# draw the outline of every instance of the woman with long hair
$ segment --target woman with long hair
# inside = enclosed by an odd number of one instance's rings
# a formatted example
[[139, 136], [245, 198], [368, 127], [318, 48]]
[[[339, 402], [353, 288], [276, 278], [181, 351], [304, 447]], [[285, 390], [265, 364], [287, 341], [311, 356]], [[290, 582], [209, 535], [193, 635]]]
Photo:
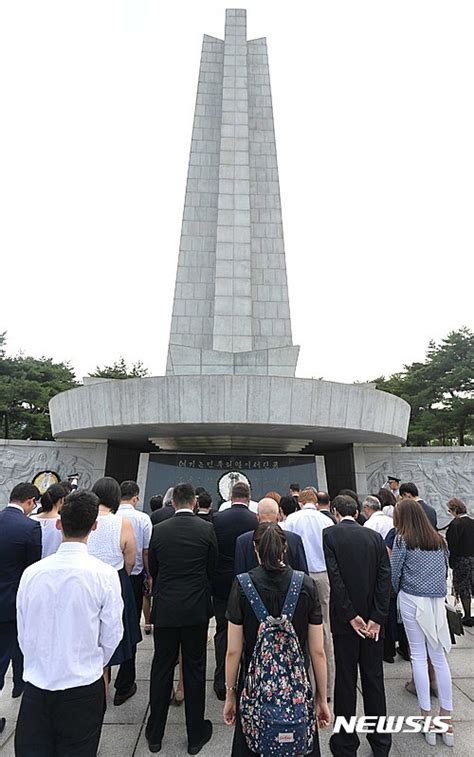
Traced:
[[[120, 665], [134, 656], [136, 644], [142, 639], [137, 616], [135, 601], [132, 587], [129, 577], [135, 562], [136, 552], [136, 543], [133, 527], [129, 519], [116, 514], [121, 501], [121, 491], [118, 483], [113, 477], [103, 477], [93, 484], [92, 490], [99, 498], [99, 512], [96, 529], [89, 535], [87, 546], [88, 552], [92, 555], [115, 568], [118, 572], [121, 585], [124, 606], [122, 620], [123, 618], [124, 633], [121, 641], [108, 664], [107, 679], [110, 680], [110, 666]], [[115, 683], [116, 691], [114, 703], [120, 704], [136, 692], [136, 683], [127, 692], [121, 688], [121, 680], [118, 675]]]
[[[426, 656], [431, 660], [436, 676], [440, 706], [439, 715], [448, 718], [449, 730], [442, 734], [444, 743], [449, 746], [454, 745], [454, 735], [451, 722], [452, 704], [452, 681], [446, 654], [452, 648], [444, 601], [447, 593], [448, 551], [444, 538], [434, 529], [417, 500], [405, 498], [398, 502], [394, 512], [394, 525], [397, 531], [391, 556], [392, 584], [399, 597], [399, 606], [409, 643], [414, 680], [421, 714], [425, 717], [431, 716], [430, 683]], [[424, 736], [428, 744], [436, 746], [436, 733], [430, 729]]]
[[458, 498], [453, 498], [448, 501], [448, 510], [453, 519], [446, 530], [446, 537], [450, 553], [450, 563], [453, 573], [453, 588], [456, 598], [460, 600], [464, 611], [463, 624], [470, 627], [474, 626], [474, 619], [471, 615], [471, 598], [474, 591], [474, 519], [468, 515], [466, 504]]
[[378, 498], [381, 503], [382, 507], [382, 512], [392, 518], [396, 504], [396, 499], [392, 491], [389, 489], [382, 487], [375, 496]]
[[[228, 647], [226, 659], [226, 697], [224, 709], [224, 720], [227, 725], [235, 725], [232, 753], [233, 757], [248, 757], [255, 754], [248, 748], [242, 729], [239, 713], [239, 700], [257, 639], [260, 623], [239, 581], [234, 579], [227, 610], [228, 628]], [[261, 523], [254, 532], [254, 545], [259, 565], [250, 571], [249, 575], [269, 614], [276, 618], [280, 616], [293, 575], [292, 569], [284, 564], [284, 556], [287, 546], [285, 532], [275, 523]], [[305, 649], [307, 643], [317, 685], [316, 702], [317, 721], [320, 727], [326, 727], [331, 722], [331, 716], [327, 703], [327, 669], [324, 648], [322, 618], [316, 587], [313, 580], [305, 575], [292, 621], [301, 649]], [[320, 755], [316, 731], [312, 755]]]
[[56, 553], [62, 541], [62, 532], [57, 526], [59, 519], [59, 514], [64, 503], [64, 499], [67, 493], [62, 484], [52, 484], [41, 497], [42, 511], [38, 514], [30, 516], [31, 518], [38, 521], [41, 525], [42, 539], [42, 559], [52, 554]]

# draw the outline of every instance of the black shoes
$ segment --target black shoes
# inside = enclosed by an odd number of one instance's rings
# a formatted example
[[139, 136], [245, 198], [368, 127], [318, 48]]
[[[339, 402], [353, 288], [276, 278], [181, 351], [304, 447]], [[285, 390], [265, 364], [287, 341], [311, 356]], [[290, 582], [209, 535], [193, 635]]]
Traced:
[[188, 754], [193, 755], [197, 755], [205, 745], [211, 739], [213, 731], [213, 727], [211, 721], [205, 719], [204, 723], [206, 734], [196, 745], [188, 745]]
[[153, 753], [157, 753], [161, 751], [162, 746], [162, 742], [160, 741], [154, 744], [152, 743], [151, 742], [147, 733], [146, 728], [145, 731], [145, 736], [148, 746], [149, 751]]
[[214, 684], [213, 688], [216, 696], [219, 701], [225, 701], [226, 697], [226, 693], [225, 689], [220, 689]]
[[137, 685], [135, 682], [132, 687], [127, 691], [123, 693], [116, 692], [114, 698], [114, 705], [119, 706], [121, 705], [130, 698], [137, 692]]
[[474, 625], [474, 618], [470, 617], [464, 617], [461, 619], [462, 625], [468, 627], [473, 627]]
[[399, 656], [406, 661], [410, 662], [410, 656], [408, 651], [403, 648], [399, 646], [396, 651]]
[[16, 698], [20, 697], [23, 693], [25, 686], [24, 682], [19, 683], [21, 684], [14, 684], [12, 692], [12, 698]]
[[148, 744], [148, 748], [151, 753], [157, 753], [161, 751], [162, 746], [161, 742], [160, 742], [156, 744], [151, 744], [149, 741]]

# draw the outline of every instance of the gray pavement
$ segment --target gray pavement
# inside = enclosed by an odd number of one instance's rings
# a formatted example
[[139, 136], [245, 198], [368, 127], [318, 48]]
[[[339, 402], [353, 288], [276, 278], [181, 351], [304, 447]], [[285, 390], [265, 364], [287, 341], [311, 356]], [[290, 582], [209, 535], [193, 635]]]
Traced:
[[[474, 751], [474, 629], [466, 629], [464, 636], [458, 639], [449, 656], [449, 661], [454, 683], [454, 717], [456, 740], [454, 750], [444, 746], [439, 736], [436, 748], [428, 746], [420, 734], [398, 734], [394, 736], [392, 753], [395, 757], [416, 753], [418, 757], [445, 755], [469, 757]], [[148, 684], [153, 648], [152, 637], [145, 636], [138, 653], [138, 693], [121, 707], [114, 707], [112, 700], [113, 694], [109, 697], [100, 750], [99, 757], [148, 757], [149, 753], [144, 733], [148, 707]], [[397, 657], [395, 664], [385, 664], [385, 679], [389, 715], [418, 715], [416, 698], [404, 690], [404, 684], [410, 677], [410, 664]], [[211, 635], [208, 650], [207, 715], [215, 725], [213, 738], [200, 754], [204, 757], [231, 755], [232, 729], [225, 726], [222, 719], [222, 703], [217, 701], [212, 689], [213, 649]], [[184, 706], [178, 708], [171, 706], [161, 754], [165, 757], [177, 757], [188, 754], [184, 720]], [[0, 754], [4, 757], [12, 757], [14, 753], [13, 734], [20, 701], [11, 699], [11, 673], [10, 669], [0, 703], [0, 715], [7, 716], [7, 726], [0, 738]], [[328, 744], [330, 731], [320, 733], [321, 755], [330, 755]], [[360, 757], [369, 757], [371, 751], [365, 739], [361, 737]], [[359, 710], [362, 715], [362, 703], [359, 695]]]

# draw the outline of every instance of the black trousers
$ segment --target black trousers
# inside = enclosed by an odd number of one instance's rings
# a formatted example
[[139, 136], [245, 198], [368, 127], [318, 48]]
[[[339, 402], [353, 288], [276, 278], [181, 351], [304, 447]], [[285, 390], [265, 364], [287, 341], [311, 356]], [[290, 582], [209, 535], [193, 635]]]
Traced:
[[[121, 664], [118, 671], [114, 685], [118, 693], [125, 693], [129, 691], [135, 682], [136, 676], [136, 646], [135, 651], [132, 657]], [[130, 581], [134, 596], [137, 614], [138, 622], [140, 624], [142, 610], [143, 596], [143, 573], [136, 575], [130, 575]]]
[[[386, 716], [386, 704], [383, 673], [383, 638], [376, 642], [368, 639], [363, 639], [354, 632], [350, 634], [333, 636], [336, 670], [335, 683], [334, 716], [343, 716], [347, 719], [356, 714], [357, 680], [357, 670], [359, 666], [365, 716]], [[357, 733], [350, 734], [341, 729], [340, 733], [333, 733], [330, 739], [330, 747], [332, 754], [338, 757], [355, 757], [360, 741]], [[391, 734], [374, 733], [366, 735], [375, 757], [387, 757], [391, 747]]]
[[104, 715], [105, 689], [103, 677], [95, 682], [89, 685], [72, 688], [60, 691], [47, 691], [26, 683], [18, 718], [15, 735], [15, 757], [96, 757]]
[[227, 608], [227, 599], [223, 599], [214, 597], [213, 601], [216, 624], [216, 629], [214, 637], [215, 657], [216, 665], [214, 675], [214, 688], [225, 691], [225, 661], [227, 649], [227, 638], [228, 622], [225, 616]]
[[14, 621], [0, 622], [0, 692], [4, 686], [5, 676], [10, 663], [12, 661], [14, 687], [22, 683], [23, 671], [23, 656], [18, 644], [16, 620]]
[[182, 653], [186, 726], [189, 745], [194, 746], [205, 736], [204, 720], [208, 623], [200, 625], [181, 627], [154, 627], [154, 641], [155, 649], [150, 678], [150, 713], [146, 728], [146, 734], [150, 743], [156, 744], [162, 741], [167, 718], [173, 683], [174, 671], [180, 648]]

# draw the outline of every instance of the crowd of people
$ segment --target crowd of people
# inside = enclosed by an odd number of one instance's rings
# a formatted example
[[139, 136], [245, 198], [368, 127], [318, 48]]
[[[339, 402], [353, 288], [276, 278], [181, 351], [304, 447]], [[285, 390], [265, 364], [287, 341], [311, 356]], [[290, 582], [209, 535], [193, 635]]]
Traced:
[[[441, 737], [448, 747], [454, 743], [451, 675], [447, 659], [454, 637], [447, 620], [448, 568], [452, 568], [452, 591], [463, 607], [462, 624], [472, 627], [471, 604], [474, 569], [474, 522], [461, 499], [453, 498], [446, 505], [452, 519], [444, 537], [437, 527], [437, 511], [421, 499], [415, 484], [390, 477], [384, 487], [361, 501], [355, 491], [343, 490], [331, 500], [329, 493], [294, 483], [283, 496], [273, 490], [254, 503], [247, 483], [234, 483], [229, 500], [215, 508], [210, 492], [183, 482], [150, 499], [150, 516], [140, 506], [140, 491], [136, 482], [103, 477], [90, 490], [72, 490], [68, 482], [53, 485], [42, 495], [31, 483], [20, 483], [12, 490], [9, 504], [0, 514], [0, 691], [10, 662], [13, 670], [12, 697], [22, 697], [15, 733], [15, 754], [20, 757], [92, 757], [97, 754], [112, 672], [115, 666], [113, 706], [119, 707], [136, 694], [136, 656], [143, 614], [145, 634], [153, 633], [154, 651], [150, 676], [150, 708], [145, 733], [150, 753], [161, 751], [170, 704], [184, 705], [189, 754], [197, 754], [212, 739], [213, 723], [205, 718], [207, 645], [210, 619], [215, 618], [213, 691], [223, 703], [223, 721], [234, 728], [233, 756], [320, 754], [318, 728], [329, 728], [334, 715], [349, 719], [356, 714], [357, 681], [360, 676], [365, 715], [384, 718], [386, 711], [383, 663], [393, 663], [397, 653], [411, 661], [412, 677], [405, 687], [416, 695], [428, 744], [435, 745], [439, 736], [431, 720], [434, 696], [447, 726]], [[345, 728], [334, 730], [329, 742], [332, 755], [354, 756], [360, 743], [357, 733]], [[375, 757], [389, 755], [391, 734], [375, 729], [366, 735]]]

